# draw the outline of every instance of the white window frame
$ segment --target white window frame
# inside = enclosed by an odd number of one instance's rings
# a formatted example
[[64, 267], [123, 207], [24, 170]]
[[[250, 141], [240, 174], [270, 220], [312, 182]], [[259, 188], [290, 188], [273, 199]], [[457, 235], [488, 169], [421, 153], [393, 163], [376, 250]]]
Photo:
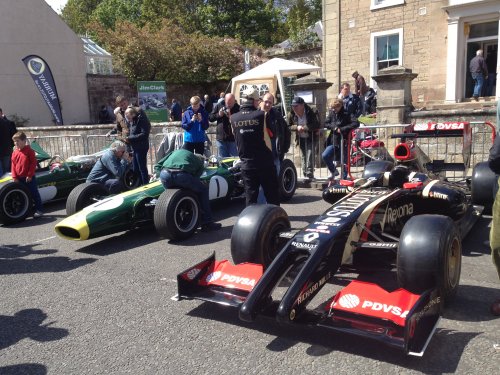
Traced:
[[[377, 69], [376, 44], [376, 39], [379, 37], [387, 36], [395, 34], [398, 34], [399, 40], [399, 50], [398, 65], [403, 65], [403, 47], [404, 43], [403, 36], [403, 28], [397, 28], [399, 29], [394, 29], [378, 32], [371, 33], [370, 38], [370, 76], [372, 77], [377, 74]], [[370, 84], [371, 88], [377, 88], [376, 83], [372, 78]]]
[[403, 5], [405, 4], [405, 0], [371, 0], [370, 10], [375, 10], [383, 8], [391, 7], [392, 6]]

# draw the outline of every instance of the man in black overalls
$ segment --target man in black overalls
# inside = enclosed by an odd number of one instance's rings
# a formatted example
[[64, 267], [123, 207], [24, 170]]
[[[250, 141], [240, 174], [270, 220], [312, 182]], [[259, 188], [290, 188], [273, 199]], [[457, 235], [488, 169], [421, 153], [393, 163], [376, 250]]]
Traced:
[[272, 150], [271, 138], [273, 138], [273, 134], [272, 129], [267, 128], [265, 124], [265, 112], [258, 110], [260, 99], [257, 90], [253, 89], [248, 89], [243, 92], [240, 112], [236, 113], [231, 116], [231, 126], [235, 139], [241, 164], [242, 176], [245, 190], [246, 202], [246, 206], [257, 203], [257, 199], [259, 191], [259, 186], [262, 185], [267, 202], [271, 204], [279, 205], [279, 188]]

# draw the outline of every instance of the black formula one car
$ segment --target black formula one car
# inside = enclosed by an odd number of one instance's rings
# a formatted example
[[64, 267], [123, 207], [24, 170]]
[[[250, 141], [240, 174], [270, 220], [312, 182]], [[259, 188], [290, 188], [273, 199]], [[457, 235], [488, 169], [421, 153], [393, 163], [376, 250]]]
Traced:
[[[240, 215], [233, 229], [231, 240], [231, 252], [235, 266], [228, 261], [216, 261], [215, 254], [178, 275], [178, 299], [200, 299], [238, 308], [240, 320], [251, 322], [259, 315], [274, 317], [280, 324], [302, 323], [370, 338], [403, 350], [406, 354], [422, 356], [438, 324], [444, 303], [456, 293], [460, 281], [462, 241], [481, 214], [483, 207], [473, 204], [472, 184], [486, 186], [495, 180], [483, 168], [470, 179], [452, 183], [438, 176], [446, 168], [457, 169], [456, 165], [430, 161], [416, 143], [417, 133], [396, 134], [402, 141], [394, 149], [395, 164], [388, 161], [374, 161], [367, 164], [362, 178], [356, 181], [341, 181], [323, 191], [323, 199], [332, 205], [307, 226], [299, 230], [291, 230], [288, 216], [282, 208], [270, 205], [250, 205]], [[343, 271], [361, 275], [331, 297], [323, 298], [315, 309], [307, 309], [310, 303], [326, 285], [338, 280], [336, 274]], [[384, 271], [397, 277], [392, 284], [365, 281], [364, 274]], [[285, 280], [290, 282], [284, 292], [277, 293]]]

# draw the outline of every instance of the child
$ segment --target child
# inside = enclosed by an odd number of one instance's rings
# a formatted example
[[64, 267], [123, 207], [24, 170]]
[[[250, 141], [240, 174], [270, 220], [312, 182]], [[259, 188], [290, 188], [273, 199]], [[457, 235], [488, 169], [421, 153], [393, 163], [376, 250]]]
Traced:
[[41, 199], [36, 182], [35, 171], [37, 163], [35, 153], [27, 143], [27, 139], [24, 132], [16, 132], [12, 138], [16, 146], [11, 158], [11, 172], [13, 180], [28, 187], [34, 200], [35, 206], [34, 218], [43, 216]]

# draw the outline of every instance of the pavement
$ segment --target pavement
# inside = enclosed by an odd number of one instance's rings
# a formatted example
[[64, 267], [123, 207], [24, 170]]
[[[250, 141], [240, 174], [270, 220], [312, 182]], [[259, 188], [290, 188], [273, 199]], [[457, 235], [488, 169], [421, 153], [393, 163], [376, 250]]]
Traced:
[[[259, 318], [253, 324], [239, 321], [236, 310], [198, 301], [174, 301], [170, 298], [176, 294], [176, 275], [215, 252], [218, 259], [230, 258], [230, 241], [232, 226], [243, 207], [242, 202], [216, 206], [213, 216], [224, 226], [218, 232], [200, 233], [185, 241], [174, 243], [161, 239], [151, 226], [83, 242], [66, 241], [56, 236], [53, 229], [55, 223], [65, 217], [64, 202], [45, 206], [46, 216], [0, 229], [0, 374], [284, 374], [498, 374], [500, 359], [500, 319], [489, 314], [489, 304], [500, 296], [499, 281], [489, 255], [488, 234], [491, 218], [481, 218], [464, 242], [461, 284], [456, 300], [449, 305], [423, 357], [408, 357], [396, 350], [368, 340], [301, 326], [281, 326], [272, 319]], [[321, 198], [321, 190], [299, 188], [294, 198], [284, 206], [295, 229], [305, 225], [329, 207]]]

